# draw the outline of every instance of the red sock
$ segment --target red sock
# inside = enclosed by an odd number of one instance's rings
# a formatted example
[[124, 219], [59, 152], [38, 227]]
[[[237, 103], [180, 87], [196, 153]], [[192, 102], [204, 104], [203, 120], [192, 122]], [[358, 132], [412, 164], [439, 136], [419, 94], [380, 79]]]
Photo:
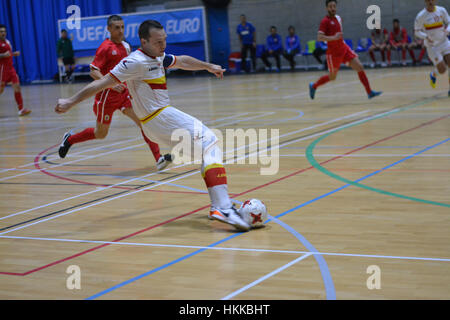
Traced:
[[369, 53], [371, 58], [374, 63], [376, 63], [375, 56], [373, 51], [370, 51]]
[[158, 144], [151, 141], [144, 133], [142, 129], [141, 128], [141, 132], [144, 139], [148, 145], [156, 161], [161, 157], [159, 146]]
[[402, 49], [402, 59], [403, 61], [406, 60], [406, 49]]
[[389, 64], [391, 64], [391, 52], [389, 49], [387, 52], [387, 59]]
[[381, 52], [382, 58], [383, 63], [385, 60], [385, 52], [383, 49]]
[[227, 183], [227, 178], [225, 169], [222, 165], [218, 164], [214, 164], [205, 168], [205, 170], [202, 174], [207, 188], [210, 188], [219, 185], [226, 185]]
[[415, 56], [413, 49], [409, 49], [409, 52], [411, 57], [413, 61], [416, 61]]
[[424, 55], [426, 51], [426, 50], [427, 49], [423, 48], [419, 56], [418, 60], [419, 62], [422, 61]]
[[366, 75], [364, 71], [360, 71], [359, 73], [358, 71], [358, 75], [361, 82], [364, 86], [366, 90], [367, 94], [368, 94], [372, 91], [370, 87], [370, 85]]
[[19, 111], [23, 109], [23, 101], [22, 96], [20, 91], [14, 93], [16, 102], [18, 107]]
[[69, 137], [67, 141], [72, 145], [78, 143], [79, 143], [90, 140], [95, 139], [95, 132], [94, 134], [95, 129], [93, 128], [88, 128], [80, 132]]
[[317, 80], [317, 82], [313, 84], [313, 88], [316, 89], [320, 86], [325, 84], [330, 81], [329, 75], [324, 75], [326, 76], [323, 76]]

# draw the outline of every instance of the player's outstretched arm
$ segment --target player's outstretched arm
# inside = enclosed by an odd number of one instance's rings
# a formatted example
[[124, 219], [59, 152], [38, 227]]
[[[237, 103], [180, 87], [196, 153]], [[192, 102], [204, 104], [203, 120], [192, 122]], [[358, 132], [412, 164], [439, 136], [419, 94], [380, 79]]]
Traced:
[[64, 113], [77, 104], [89, 98], [99, 92], [105, 89], [113, 87], [117, 84], [116, 80], [108, 74], [98, 80], [95, 80], [71, 97], [66, 99], [58, 99], [58, 102], [55, 108], [55, 112], [61, 114], [59, 113]]
[[223, 79], [223, 74], [226, 70], [221, 67], [221, 66], [205, 62], [197, 59], [190, 56], [183, 55], [181, 56], [176, 56], [176, 61], [172, 68], [177, 68], [191, 71], [206, 70], [216, 75], [217, 78]]

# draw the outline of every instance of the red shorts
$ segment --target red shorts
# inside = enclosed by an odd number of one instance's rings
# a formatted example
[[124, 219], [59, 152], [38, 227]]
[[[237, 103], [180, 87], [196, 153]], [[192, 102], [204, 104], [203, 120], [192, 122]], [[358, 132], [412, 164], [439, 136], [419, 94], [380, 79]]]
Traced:
[[5, 68], [4, 66], [0, 66], [0, 82], [7, 84], [7, 83], [11, 83], [15, 84], [19, 83], [19, 79], [17, 74], [14, 68]]
[[123, 110], [128, 108], [132, 108], [131, 101], [129, 96], [128, 89], [121, 93], [114, 92], [112, 89], [108, 89], [101, 92], [96, 98], [95, 102], [93, 106], [93, 110], [97, 118], [98, 123], [106, 124], [110, 124], [112, 119], [113, 113], [117, 110]]
[[328, 69], [330, 73], [337, 73], [340, 68], [341, 64], [347, 64], [352, 60], [358, 56], [351, 48], [346, 45], [345, 44], [345, 49], [339, 54], [337, 55], [333, 53], [329, 54], [327, 51], [326, 57], [327, 59]]

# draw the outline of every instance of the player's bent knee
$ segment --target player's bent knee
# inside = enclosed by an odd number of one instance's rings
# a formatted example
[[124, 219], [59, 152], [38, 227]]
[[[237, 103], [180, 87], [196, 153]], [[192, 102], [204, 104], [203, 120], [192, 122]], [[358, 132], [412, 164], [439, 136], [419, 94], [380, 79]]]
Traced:
[[329, 76], [330, 81], [334, 81], [337, 77], [337, 74], [333, 73], [330, 73]]
[[94, 134], [95, 134], [96, 139], [102, 139], [106, 138], [107, 134], [108, 134], [108, 130], [95, 130]]

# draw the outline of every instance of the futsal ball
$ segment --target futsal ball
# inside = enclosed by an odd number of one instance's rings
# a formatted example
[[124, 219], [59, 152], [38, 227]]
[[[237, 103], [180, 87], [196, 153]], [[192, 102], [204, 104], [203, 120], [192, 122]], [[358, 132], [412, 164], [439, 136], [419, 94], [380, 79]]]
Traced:
[[264, 222], [266, 221], [268, 216], [267, 211], [265, 204], [261, 201], [257, 199], [251, 199], [244, 202], [240, 207], [239, 212], [242, 218], [249, 224], [254, 228], [262, 227]]

